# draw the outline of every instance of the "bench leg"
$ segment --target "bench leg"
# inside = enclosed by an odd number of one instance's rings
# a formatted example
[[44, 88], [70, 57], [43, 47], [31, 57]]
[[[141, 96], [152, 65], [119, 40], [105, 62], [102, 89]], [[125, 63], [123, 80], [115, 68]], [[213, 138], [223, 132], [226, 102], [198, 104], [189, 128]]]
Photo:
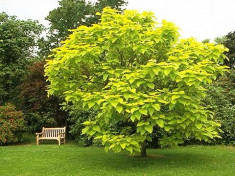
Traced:
[[59, 138], [58, 143], [60, 146], [61, 144], [61, 142]]
[[36, 145], [39, 145], [39, 141], [37, 137], [36, 138]]

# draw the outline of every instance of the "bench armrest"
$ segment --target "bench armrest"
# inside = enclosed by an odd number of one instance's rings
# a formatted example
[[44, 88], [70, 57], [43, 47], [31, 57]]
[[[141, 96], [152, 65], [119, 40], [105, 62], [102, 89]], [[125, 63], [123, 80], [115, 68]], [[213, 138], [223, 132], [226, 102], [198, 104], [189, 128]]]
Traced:
[[59, 133], [58, 136], [59, 137], [63, 134], [64, 134], [64, 138], [66, 133], [64, 131], [63, 133]]
[[36, 133], [34, 134], [38, 136], [44, 134], [42, 132], [40, 133]]

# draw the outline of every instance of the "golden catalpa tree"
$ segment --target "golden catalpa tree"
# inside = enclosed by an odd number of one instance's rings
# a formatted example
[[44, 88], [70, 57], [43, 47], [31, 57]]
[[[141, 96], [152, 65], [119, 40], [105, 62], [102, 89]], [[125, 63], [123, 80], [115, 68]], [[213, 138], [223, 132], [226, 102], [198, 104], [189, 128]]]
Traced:
[[139, 13], [127, 10], [122, 13], [106, 7], [101, 14], [101, 20], [99, 24], [95, 24], [90, 27], [81, 26], [74, 30], [61, 47], [54, 49], [53, 54], [54, 59], [47, 62], [45, 72], [50, 83], [49, 94], [63, 97], [71, 107], [82, 110], [95, 112], [94, 116], [84, 123], [83, 133], [94, 137], [102, 142], [106, 150], [112, 150], [116, 152], [127, 150], [132, 154], [140, 152], [142, 156], [146, 156], [146, 141], [151, 140], [153, 130], [160, 129], [165, 133], [159, 140], [162, 146], [176, 145], [182, 143], [185, 139], [192, 138], [207, 141], [219, 136], [219, 128], [220, 124], [214, 121], [212, 112], [208, 111], [202, 101], [205, 97], [205, 85], [210, 84], [217, 76], [225, 71], [226, 67], [220, 65], [226, 57], [223, 53], [226, 49], [222, 46], [209, 43], [200, 43], [192, 39], [185, 39], [179, 40], [178, 28], [173, 24], [164, 20], [160, 23], [156, 22], [154, 15], [150, 12]]

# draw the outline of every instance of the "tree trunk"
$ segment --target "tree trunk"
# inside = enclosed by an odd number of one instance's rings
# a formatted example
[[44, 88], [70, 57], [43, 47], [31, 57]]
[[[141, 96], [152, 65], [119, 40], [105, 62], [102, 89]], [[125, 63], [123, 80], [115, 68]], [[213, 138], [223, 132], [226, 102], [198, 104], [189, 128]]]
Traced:
[[144, 142], [141, 148], [141, 157], [146, 157], [146, 146], [145, 142]]

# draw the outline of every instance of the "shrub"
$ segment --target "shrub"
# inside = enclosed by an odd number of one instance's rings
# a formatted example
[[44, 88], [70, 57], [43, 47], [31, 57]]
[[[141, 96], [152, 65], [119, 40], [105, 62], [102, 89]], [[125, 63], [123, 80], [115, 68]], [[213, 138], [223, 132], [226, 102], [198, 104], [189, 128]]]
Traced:
[[235, 123], [234, 125], [235, 119], [235, 105], [230, 105], [232, 106], [226, 106], [221, 109], [221, 128], [223, 132], [221, 135], [222, 139], [221, 138], [221, 143], [226, 144], [231, 144], [235, 145]]
[[234, 90], [228, 91], [228, 88], [217, 86], [222, 84], [218, 82], [221, 80], [225, 80], [229, 78], [221, 77], [223, 78], [221, 78], [215, 82], [213, 86], [208, 87], [207, 93], [207, 97], [205, 103], [205, 104], [209, 105], [210, 111], [211, 109], [214, 113], [214, 118], [219, 121], [220, 121], [221, 125], [221, 130], [223, 131], [221, 134], [222, 139], [218, 139], [213, 143], [220, 144], [235, 144], [235, 123], [234, 125], [235, 117], [235, 105], [233, 104], [232, 103], [233, 97], [227, 95], [232, 91]]
[[228, 71], [230, 72], [225, 75], [227, 76], [223, 76], [218, 79], [214, 84], [215, 86], [220, 87], [224, 90], [223, 91], [224, 97], [225, 95], [228, 102], [229, 100], [231, 104], [235, 105], [235, 68], [233, 68]]
[[[223, 130], [222, 139], [218, 141], [217, 142], [225, 144], [235, 144], [235, 122], [234, 124], [235, 118], [235, 69], [231, 68], [227, 74], [226, 75], [226, 76], [221, 77], [214, 83], [214, 87], [221, 90], [220, 99], [218, 100], [217, 98], [217, 102], [216, 104], [218, 108], [215, 112], [215, 118], [221, 121], [221, 129]], [[214, 96], [214, 93], [212, 92], [211, 96]]]
[[72, 111], [70, 111], [69, 114], [71, 116], [70, 123], [70, 130], [69, 132], [72, 138], [73, 139], [81, 146], [89, 146], [93, 144], [93, 140], [91, 137], [89, 140], [87, 135], [82, 135], [82, 130], [84, 127], [83, 123], [88, 120], [92, 113], [83, 111], [75, 110]]
[[24, 118], [22, 111], [17, 111], [13, 105], [11, 104], [7, 104], [4, 106], [0, 106], [0, 145], [11, 143], [20, 142], [22, 142], [22, 133], [25, 129]]

